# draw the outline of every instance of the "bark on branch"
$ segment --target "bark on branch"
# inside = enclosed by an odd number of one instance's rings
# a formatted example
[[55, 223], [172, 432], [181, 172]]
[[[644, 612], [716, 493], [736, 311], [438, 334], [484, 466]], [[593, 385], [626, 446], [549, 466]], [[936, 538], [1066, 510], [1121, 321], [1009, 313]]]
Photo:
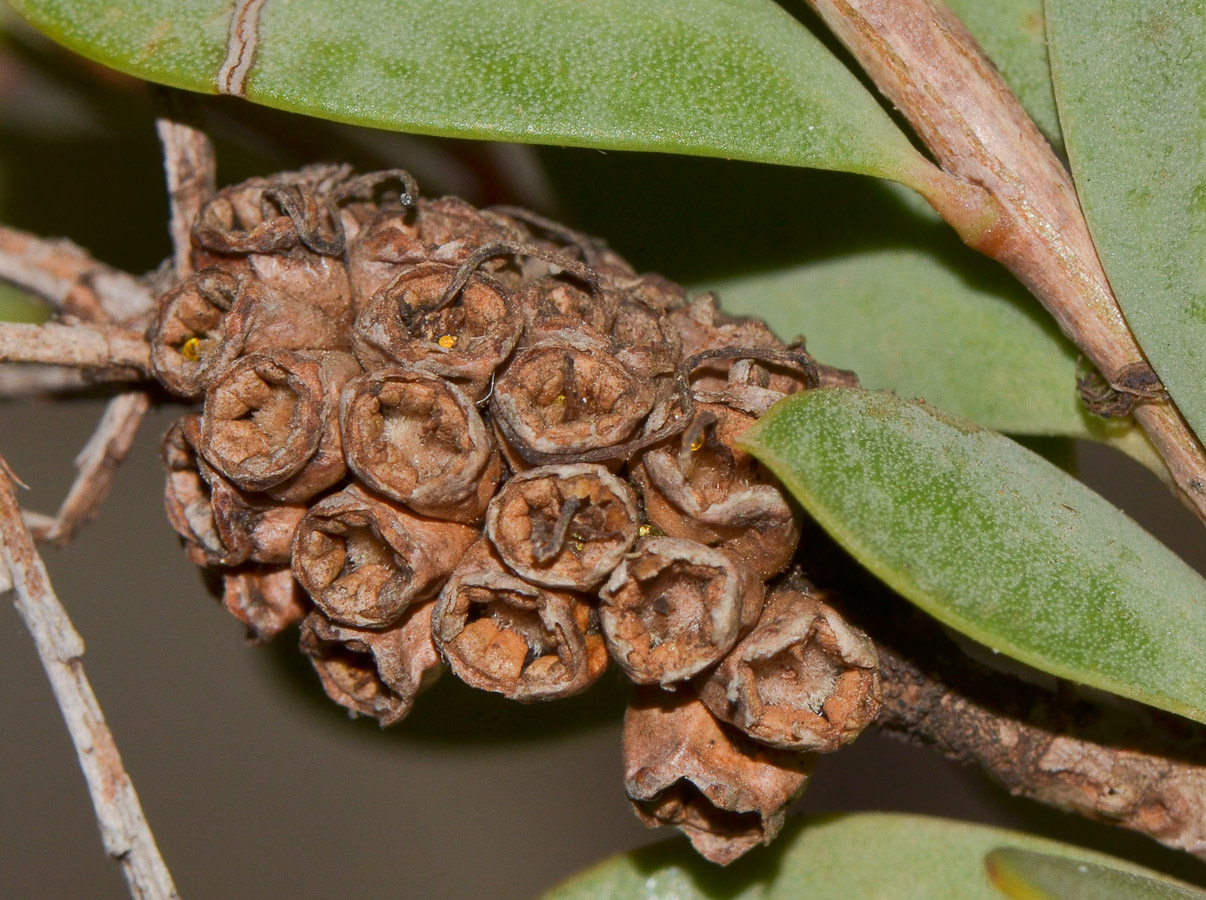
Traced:
[[89, 788], [106, 852], [121, 865], [132, 897], [138, 900], [180, 900], [173, 881], [160, 855], [130, 779], [123, 766], [114, 741], [82, 667], [83, 643], [51, 587], [46, 569], [22, 520], [7, 464], [0, 458], [0, 590], [12, 586], [17, 608], [31, 634], [70, 733]]
[[912, 614], [876, 631], [892, 636], [879, 646], [884, 704], [877, 724], [963, 763], [974, 764], [1014, 794], [1072, 811], [1091, 819], [1139, 831], [1163, 843], [1206, 859], [1206, 727], [1170, 714], [1122, 701], [1122, 706], [1101, 706], [1021, 681], [971, 660], [928, 619]]
[[154, 294], [140, 279], [99, 262], [66, 239], [45, 239], [0, 224], [0, 278], [25, 289], [44, 300], [61, 315], [71, 315], [87, 321], [133, 323], [148, 314], [154, 308]]
[[177, 278], [182, 280], [192, 273], [193, 268], [190, 256], [192, 226], [202, 206], [215, 192], [215, 156], [211, 142], [205, 132], [196, 126], [199, 114], [197, 99], [178, 91], [160, 88], [156, 93], [157, 104], [165, 110], [155, 123], [163, 151], [165, 172], [171, 209], [169, 228], [173, 247], [173, 261]]
[[[1206, 521], [1206, 453], [1167, 396], [1125, 322], [1097, 256], [1069, 174], [979, 46], [953, 14], [931, 0], [807, 0], [832, 31], [845, 44], [885, 96], [902, 112], [945, 171], [922, 177], [916, 187], [972, 247], [1001, 262], [1029, 288], [1120, 395], [1134, 405], [1132, 411], [1167, 464], [1183, 499]], [[994, 210], [997, 217], [986, 227], [985, 212]], [[983, 196], [968, 206], [976, 191]]]
[[139, 381], [149, 379], [150, 363], [149, 345], [142, 333], [112, 326], [74, 321], [66, 321], [37, 325], [18, 323], [0, 323], [0, 362], [41, 363], [89, 369], [95, 381]]

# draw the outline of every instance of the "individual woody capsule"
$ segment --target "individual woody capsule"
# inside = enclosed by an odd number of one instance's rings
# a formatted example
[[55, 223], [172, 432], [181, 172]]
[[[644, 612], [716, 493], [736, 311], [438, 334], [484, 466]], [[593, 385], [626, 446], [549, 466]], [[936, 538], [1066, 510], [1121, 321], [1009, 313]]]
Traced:
[[315, 610], [301, 623], [300, 648], [310, 659], [328, 696], [352, 712], [376, 718], [382, 727], [394, 724], [409, 715], [417, 696], [433, 684], [443, 672], [444, 666], [432, 641], [430, 624], [434, 601], [409, 609], [398, 623], [382, 630], [355, 628], [336, 624]]
[[543, 586], [587, 591], [599, 586], [637, 539], [639, 524], [635, 498], [630, 486], [597, 464], [577, 464], [536, 468], [511, 477], [491, 502], [486, 516], [486, 534], [508, 567], [524, 579]]
[[256, 177], [223, 189], [203, 205], [193, 228], [194, 263], [198, 268], [222, 262], [224, 257], [282, 252], [302, 244], [313, 253], [337, 257], [344, 251], [344, 237], [338, 215], [329, 199], [330, 191], [350, 174], [350, 167], [343, 165], [316, 165], [294, 172], [279, 173], [269, 178]]
[[416, 224], [419, 240], [429, 247], [430, 259], [446, 263], [458, 263], [483, 246], [494, 242], [518, 240], [521, 234], [507, 218], [479, 209], [457, 197], [446, 196], [439, 198], [420, 201]]
[[250, 495], [236, 488], [195, 452], [200, 433], [200, 416], [193, 414], [181, 418], [170, 428], [161, 445], [161, 457], [168, 473], [165, 486], [165, 505], [170, 522], [185, 541], [191, 559], [198, 565], [230, 567], [247, 562], [266, 564], [289, 564], [293, 534], [305, 511], [302, 505], [279, 503], [261, 495]]
[[347, 255], [347, 269], [352, 286], [357, 310], [363, 309], [374, 296], [408, 268], [428, 260], [430, 251], [418, 237], [414, 208], [397, 206], [379, 211], [349, 243]]
[[788, 498], [775, 476], [737, 443], [742, 433], [756, 421], [755, 417], [721, 403], [696, 403], [691, 426], [685, 431], [639, 453], [629, 473], [641, 491], [648, 521], [665, 534], [725, 548], [765, 580], [787, 567], [799, 543], [801, 512]]
[[287, 627], [303, 619], [310, 610], [310, 605], [288, 568], [267, 569], [252, 567], [223, 573], [223, 607], [248, 627], [250, 635], [256, 643], [267, 643]]
[[458, 523], [422, 518], [399, 505], [373, 495], [354, 484], [312, 506], [295, 533], [292, 562], [294, 575], [320, 608], [334, 622], [355, 627], [382, 628], [396, 622], [410, 605], [434, 597], [480, 532], [476, 529]]
[[490, 402], [491, 416], [512, 449], [530, 465], [577, 460], [594, 461], [625, 455], [625, 445], [636, 433], [653, 405], [655, 393], [649, 378], [638, 377], [615, 357], [603, 352], [593, 342], [567, 339], [534, 345], [520, 352], [496, 379]]
[[591, 685], [607, 667], [608, 655], [589, 604], [582, 595], [535, 585], [512, 574], [498, 558], [488, 540], [482, 539], [467, 553], [442, 590], [432, 620], [432, 633], [437, 646], [459, 679], [474, 687], [495, 692], [520, 702], [532, 702], [576, 695]]
[[199, 397], [215, 378], [243, 354], [273, 348], [301, 350], [338, 348], [347, 346], [348, 332], [346, 324], [341, 327], [313, 306], [267, 287], [250, 275], [237, 275], [213, 267], [198, 272], [160, 298], [157, 315], [149, 335], [152, 369], [157, 378], [172, 392], [185, 397]]
[[877, 654], [873, 642], [812, 593], [781, 587], [772, 591], [758, 624], [698, 686], [699, 698], [716, 717], [737, 727], [764, 744], [787, 749], [830, 752], [853, 740], [877, 715], [881, 704]]
[[749, 570], [726, 553], [692, 541], [660, 537], [643, 538], [615, 570], [600, 594], [599, 617], [610, 652], [632, 680], [639, 684], [671, 685], [689, 678], [718, 662], [757, 621], [765, 597], [762, 582]]
[[489, 275], [472, 271], [460, 282], [457, 268], [437, 263], [426, 263], [407, 269], [373, 297], [356, 318], [352, 347], [367, 369], [398, 362], [457, 382], [475, 402], [485, 395], [495, 371], [511, 353], [521, 334], [523, 322], [510, 291]]
[[492, 438], [476, 408], [459, 388], [439, 377], [414, 370], [395, 367], [356, 377], [345, 386], [341, 397], [340, 418], [344, 450], [349, 466], [369, 487], [425, 516], [469, 523], [480, 522], [501, 478], [502, 463]]
[[671, 693], [659, 689], [636, 687], [625, 717], [623, 747], [626, 793], [639, 819], [648, 827], [674, 825], [684, 832], [698, 853], [716, 864], [727, 865], [754, 847], [772, 841], [784, 824], [787, 808], [805, 789], [815, 763], [814, 755], [787, 752], [762, 746], [718, 723], [688, 688]]
[[340, 481], [346, 472], [338, 420], [338, 397], [343, 385], [360, 370], [352, 355], [338, 352], [308, 353], [274, 350], [246, 355], [226, 370], [208, 389], [201, 424], [200, 450], [205, 459], [236, 485], [249, 492], [264, 492], [282, 501], [302, 501]]

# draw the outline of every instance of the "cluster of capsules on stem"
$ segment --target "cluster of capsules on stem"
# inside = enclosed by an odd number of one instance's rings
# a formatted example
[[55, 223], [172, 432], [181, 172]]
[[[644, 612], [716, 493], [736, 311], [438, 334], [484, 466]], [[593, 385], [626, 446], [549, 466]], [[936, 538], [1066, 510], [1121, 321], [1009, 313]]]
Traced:
[[162, 440], [167, 512], [191, 560], [206, 570], [227, 608], [262, 642], [293, 625], [329, 697], [351, 710], [390, 725], [406, 717], [418, 695], [446, 669], [470, 685], [525, 702], [552, 700], [586, 691], [614, 661], [635, 685], [624, 729], [625, 790], [645, 823], [679, 825], [703, 855], [725, 864], [778, 832], [788, 805], [806, 785], [815, 756], [849, 742], [878, 712], [880, 698], [875, 647], [790, 566], [800, 538], [801, 514], [771, 474], [738, 444], [743, 431], [783, 395], [853, 380], [779, 340], [762, 322], [725, 316], [711, 294], [688, 299], [682, 288], [657, 275], [641, 275], [600, 242], [537, 215], [507, 206], [480, 210], [456, 198], [422, 199], [411, 176], [401, 169], [356, 176], [345, 166], [320, 166], [247, 181], [223, 190], [204, 205], [192, 230], [194, 274], [161, 296], [151, 335], [154, 374], [169, 391], [203, 405], [179, 419]]

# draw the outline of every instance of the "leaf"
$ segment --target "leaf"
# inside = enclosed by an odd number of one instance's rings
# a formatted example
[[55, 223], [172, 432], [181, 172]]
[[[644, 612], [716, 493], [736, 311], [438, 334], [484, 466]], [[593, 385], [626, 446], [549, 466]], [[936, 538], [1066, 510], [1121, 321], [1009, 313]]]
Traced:
[[1005, 843], [1077, 861], [1107, 863], [1157, 877], [1154, 873], [1079, 848], [1010, 831], [956, 821], [913, 815], [866, 813], [793, 819], [773, 846], [757, 850], [725, 870], [699, 859], [682, 837], [616, 856], [574, 877], [546, 894], [541, 900], [761, 900], [850, 900], [854, 898], [890, 898], [894, 900], [1001, 900], [988, 879], [983, 862], [985, 853]]
[[1081, 483], [999, 434], [919, 402], [854, 388], [807, 391], [780, 402], [745, 433], [743, 442], [775, 472], [810, 514], [868, 569], [920, 608], [972, 639], [1040, 670], [1206, 722], [1206, 581], [1128, 517]]
[[1104, 0], [1090, 4], [1074, 0], [1048, 0], [1046, 10], [1058, 107], [1077, 191], [1103, 264], [1131, 329], [1180, 410], [1199, 437], [1206, 437], [1206, 201], [1206, 0]]
[[[908, 181], [929, 166], [855, 77], [800, 23], [771, 0], [541, 0], [361, 0], [351, 5], [315, 0], [268, 3], [256, 0], [147, 0], [118, 4], [108, 0], [13, 0], [13, 6], [35, 27], [81, 54], [148, 80], [204, 92], [233, 91], [261, 104], [349, 123], [419, 133], [617, 149], [647, 149], [838, 169]], [[242, 33], [252, 37], [241, 58], [251, 60], [244, 89], [224, 66], [232, 16], [242, 13]]]
[[991, 883], [1012, 900], [1206, 900], [1206, 892], [1170, 881], [1108, 867], [1092, 862], [1056, 856], [1030, 849], [1006, 847], [989, 851], [985, 862]]
[[13, 285], [0, 280], [0, 322], [39, 323], [46, 321], [49, 316], [48, 307], [40, 303], [36, 299]]
[[1062, 139], [1052, 83], [1045, 31], [1043, 0], [946, 0], [947, 4], [975, 37], [1027, 111], [1047, 137], [1059, 146]]

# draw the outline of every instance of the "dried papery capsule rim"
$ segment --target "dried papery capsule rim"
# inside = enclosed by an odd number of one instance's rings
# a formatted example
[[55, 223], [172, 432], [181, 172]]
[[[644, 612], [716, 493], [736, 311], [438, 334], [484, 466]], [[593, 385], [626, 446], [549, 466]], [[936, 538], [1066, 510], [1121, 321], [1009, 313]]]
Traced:
[[502, 536], [498, 535], [500, 517], [509, 494], [528, 482], [549, 478], [564, 481], [583, 476], [592, 476], [598, 479], [622, 505], [629, 526], [621, 544], [604, 554], [602, 561], [593, 566], [602, 573], [589, 579], [590, 584], [597, 584], [614, 568], [637, 540], [639, 520], [635, 495], [628, 484], [599, 465], [590, 462], [566, 465], [540, 467], [514, 475], [492, 499], [487, 510], [485, 533], [507, 566], [522, 577], [541, 585], [572, 590], [582, 590], [590, 588], [576, 580], [560, 577], [515, 560], [511, 554], [501, 546]]
[[[360, 375], [344, 385], [340, 400], [340, 424], [348, 465], [369, 487], [400, 502], [425, 507], [453, 505], [473, 493], [494, 452], [493, 444], [485, 424], [473, 403], [458, 386], [441, 377], [414, 367], [393, 366]], [[376, 465], [367, 465], [359, 449], [361, 442], [348, 440], [353, 436], [352, 416], [357, 414], [357, 407], [363, 400], [376, 398], [379, 392], [372, 391], [374, 384], [388, 381], [424, 382], [449, 394], [463, 414], [469, 442], [473, 449], [460, 455], [468, 458], [459, 475], [451, 477], [445, 475], [418, 481], [414, 489], [404, 494], [380, 477]]]

